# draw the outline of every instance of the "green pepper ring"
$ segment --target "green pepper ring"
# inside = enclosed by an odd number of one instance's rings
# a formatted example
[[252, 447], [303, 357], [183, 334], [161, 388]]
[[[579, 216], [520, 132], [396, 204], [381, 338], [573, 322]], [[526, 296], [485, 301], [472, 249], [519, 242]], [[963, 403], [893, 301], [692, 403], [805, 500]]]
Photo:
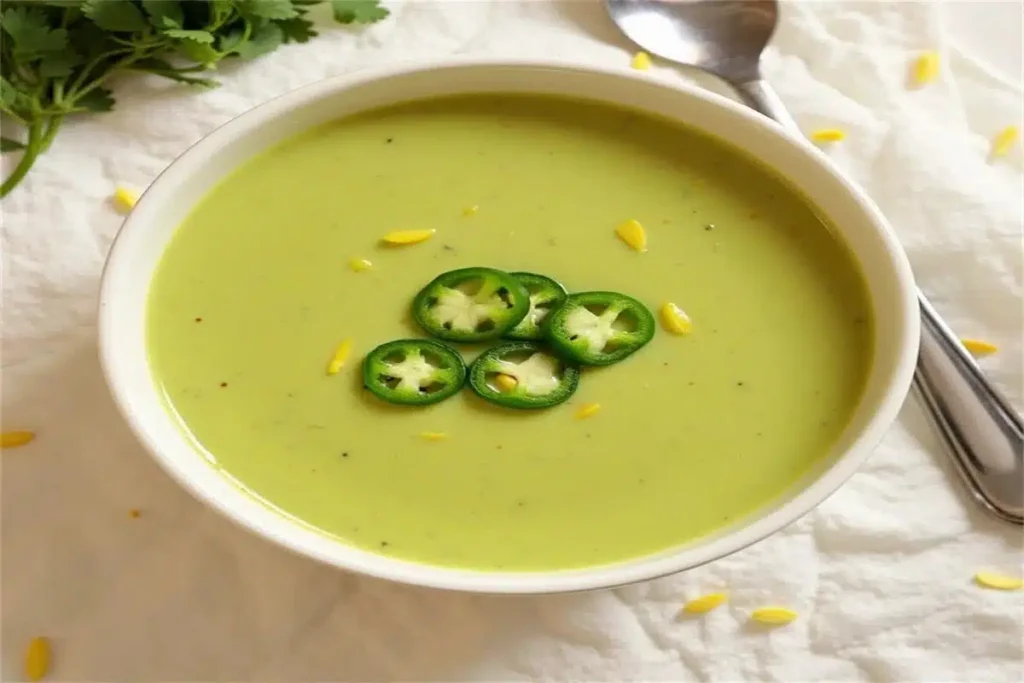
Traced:
[[[530, 303], [529, 294], [525, 286], [506, 272], [486, 267], [469, 267], [449, 271], [437, 276], [418, 293], [412, 302], [412, 315], [419, 325], [434, 337], [448, 341], [467, 343], [474, 343], [498, 338], [517, 325], [529, 313]], [[478, 278], [489, 284], [497, 295], [504, 291], [509, 299], [498, 321], [491, 318], [492, 326], [484, 331], [451, 330], [450, 323], [444, 323], [429, 315], [442, 289], [452, 289], [461, 282]]]
[[[381, 344], [368, 353], [363, 362], [363, 386], [376, 397], [389, 403], [398, 405], [421, 406], [430, 405], [444, 400], [457, 393], [464, 386], [467, 375], [467, 369], [463, 358], [457, 351], [446, 345], [436, 341], [425, 339], [399, 339]], [[416, 394], [408, 390], [398, 391], [399, 387], [390, 387], [380, 378], [402, 379], [396, 375], [387, 373], [394, 368], [383, 360], [393, 353], [401, 353], [405, 356], [401, 362], [405, 363], [411, 355], [409, 350], [415, 350], [416, 354], [422, 356], [422, 351], [428, 350], [443, 362], [437, 369], [437, 379], [446, 380], [439, 389], [431, 392], [424, 391], [418, 383]]]
[[[547, 340], [554, 350], [569, 361], [584, 365], [603, 366], [620, 362], [644, 346], [653, 338], [656, 327], [654, 316], [647, 307], [634, 298], [620, 293], [603, 291], [577, 292], [568, 296], [562, 305], [548, 315], [542, 326]], [[630, 311], [636, 318], [636, 329], [630, 332], [619, 332], [615, 335], [624, 343], [608, 353], [603, 351], [594, 352], [590, 350], [585, 341], [581, 343], [565, 327], [567, 317], [575, 310], [592, 304], [609, 308], [617, 307], [619, 312]]]
[[[473, 391], [483, 399], [500, 406], [517, 409], [538, 409], [551, 407], [560, 404], [572, 396], [578, 388], [580, 371], [577, 366], [567, 362], [550, 352], [544, 345], [531, 341], [512, 341], [488, 349], [473, 362], [469, 369], [468, 384]], [[561, 365], [560, 386], [554, 391], [544, 396], [533, 396], [521, 391], [506, 393], [491, 388], [488, 383], [488, 374], [501, 373], [500, 362], [504, 356], [519, 352], [542, 353]]]
[[[530, 294], [530, 306], [526, 316], [515, 326], [505, 334], [505, 338], [517, 340], [540, 340], [544, 339], [543, 324], [543, 318], [547, 317], [564, 302], [568, 294], [566, 288], [559, 282], [549, 277], [535, 273], [523, 272], [513, 272], [509, 274], [522, 283]], [[531, 315], [536, 308], [536, 304], [549, 304], [540, 322], [536, 322]], [[532, 293], [531, 287], [537, 287], [537, 294]], [[533, 301], [536, 295], [538, 301]]]

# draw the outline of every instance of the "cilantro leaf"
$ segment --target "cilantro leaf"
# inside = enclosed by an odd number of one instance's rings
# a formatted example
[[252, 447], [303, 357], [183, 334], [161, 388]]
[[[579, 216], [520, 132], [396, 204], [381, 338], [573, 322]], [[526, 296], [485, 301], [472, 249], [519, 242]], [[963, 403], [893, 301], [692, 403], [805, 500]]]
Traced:
[[199, 30], [173, 29], [168, 29], [163, 31], [163, 35], [173, 38], [184, 39], [194, 41], [203, 44], [212, 44], [214, 41], [214, 36], [207, 31]]
[[194, 40], [180, 40], [176, 44], [180, 52], [190, 59], [200, 64], [214, 64], [224, 55], [209, 44], [198, 42]]
[[142, 0], [142, 5], [149, 17], [150, 24], [158, 28], [182, 28], [184, 21], [184, 14], [179, 0]]
[[240, 44], [234, 50], [235, 54], [244, 59], [251, 59], [269, 53], [281, 45], [284, 40], [284, 34], [281, 28], [275, 23], [267, 23], [255, 30], [248, 41]]
[[40, 76], [47, 78], [55, 78], [67, 76], [71, 74], [74, 67], [81, 63], [82, 59], [70, 49], [62, 53], [53, 53], [44, 55], [38, 67]]
[[390, 11], [380, 5], [380, 0], [331, 0], [332, 9], [335, 20], [344, 24], [368, 24], [380, 21], [389, 16]]
[[0, 25], [5, 33], [9, 35], [13, 45], [12, 56], [19, 61], [28, 61], [36, 59], [45, 54], [64, 50], [67, 46], [67, 31], [63, 28], [50, 28], [47, 13], [39, 8], [31, 8], [15, 6], [4, 10], [0, 16]]
[[312, 38], [317, 36], [318, 32], [314, 28], [314, 24], [309, 20], [302, 17], [296, 17], [275, 22], [281, 29], [284, 35], [284, 42], [291, 42], [304, 43]]
[[110, 90], [98, 87], [77, 98], [76, 102], [76, 106], [89, 111], [96, 112], [104, 112], [109, 111], [113, 108], [115, 101]]
[[149, 25], [140, 9], [130, 0], [85, 0], [82, 9], [83, 13], [102, 29], [115, 32], [126, 32], [141, 31], [147, 29]]
[[297, 11], [291, 0], [243, 0], [240, 4], [240, 11], [249, 16], [260, 17], [268, 19], [288, 19], [297, 16]]
[[20, 150], [25, 148], [24, 144], [14, 139], [0, 136], [0, 153], [3, 153]]

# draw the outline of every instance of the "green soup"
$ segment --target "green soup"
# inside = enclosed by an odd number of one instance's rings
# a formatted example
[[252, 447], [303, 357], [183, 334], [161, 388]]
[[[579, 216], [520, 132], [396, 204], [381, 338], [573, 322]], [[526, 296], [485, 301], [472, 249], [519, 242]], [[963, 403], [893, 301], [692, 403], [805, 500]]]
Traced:
[[[856, 408], [872, 361], [872, 312], [865, 283], [851, 254], [798, 193], [736, 150], [715, 139], [634, 112], [564, 99], [492, 95], [439, 99], [391, 107], [318, 127], [259, 155], [229, 176], [195, 207], [166, 248], [149, 293], [148, 342], [152, 370], [181, 424], [224, 470], [265, 501], [354, 546], [408, 560], [480, 570], [553, 570], [622, 561], [683, 544], [741, 518], [777, 498], [828, 452]], [[413, 296], [438, 273], [467, 265], [544, 273], [573, 291], [608, 290], [629, 294], [656, 311], [663, 302], [676, 302], [693, 319], [693, 333], [681, 337], [659, 329], [651, 343], [618, 365], [584, 371], [575, 397], [551, 410], [515, 411], [484, 403], [467, 389], [435, 406], [421, 408], [386, 405], [361, 388], [361, 356], [387, 340], [422, 335], [408, 315]], [[647, 231], [648, 251], [634, 252], [614, 235], [617, 224], [638, 219]], [[432, 240], [397, 248], [379, 245], [390, 230], [435, 228]], [[342, 339], [352, 339], [354, 353], [339, 375], [324, 370]], [[584, 420], [574, 415], [585, 403], [600, 403], [600, 412]], [[351, 259], [369, 259], [374, 267], [359, 273], [349, 268]], [[447, 439], [428, 441], [423, 432], [443, 432]], [[481, 349], [465, 348], [467, 362]]]

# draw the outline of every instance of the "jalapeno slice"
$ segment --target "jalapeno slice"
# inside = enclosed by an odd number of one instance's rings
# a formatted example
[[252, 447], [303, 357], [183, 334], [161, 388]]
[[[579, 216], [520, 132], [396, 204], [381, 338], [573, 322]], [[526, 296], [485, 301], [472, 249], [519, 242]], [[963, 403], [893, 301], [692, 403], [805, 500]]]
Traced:
[[570, 294], [562, 305], [548, 316], [543, 327], [547, 338], [553, 349], [568, 360], [587, 365], [608, 365], [621, 361], [648, 343], [654, 335], [655, 321], [650, 311], [636, 299], [619, 293], [598, 291]]
[[504, 335], [508, 338], [518, 340], [543, 340], [543, 333], [541, 325], [545, 317], [565, 300], [567, 292], [564, 286], [551, 278], [538, 274], [523, 272], [515, 272], [510, 275], [524, 285], [528, 291], [530, 304], [528, 313], [518, 324]]
[[476, 359], [469, 369], [469, 385], [481, 398], [501, 406], [519, 409], [536, 409], [550, 407], [563, 402], [576, 392], [579, 381], [579, 371], [578, 367], [559, 358], [540, 344], [532, 341], [514, 341], [491, 348]]
[[530, 310], [529, 294], [525, 286], [508, 273], [491, 268], [473, 267], [454, 270], [441, 274], [419, 292], [413, 302], [412, 312], [415, 319], [427, 332], [440, 339], [458, 342], [478, 342], [500, 337], [518, 324]]
[[365, 387], [378, 398], [393, 404], [422, 406], [439, 402], [457, 393], [465, 383], [467, 370], [461, 355], [453, 349], [438, 342], [422, 339], [403, 339], [388, 342], [377, 347], [366, 356], [363, 363], [363, 378]]

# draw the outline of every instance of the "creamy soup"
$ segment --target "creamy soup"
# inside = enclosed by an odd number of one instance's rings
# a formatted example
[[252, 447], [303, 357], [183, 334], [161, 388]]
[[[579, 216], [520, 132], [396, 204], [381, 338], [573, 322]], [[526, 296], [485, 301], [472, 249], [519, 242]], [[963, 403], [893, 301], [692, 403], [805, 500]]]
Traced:
[[[446, 98], [391, 107], [320, 126], [258, 155], [215, 186], [183, 222], [165, 251], [149, 293], [148, 340], [151, 368], [174, 414], [215, 464], [261, 499], [358, 548], [412, 561], [480, 570], [533, 571], [593, 566], [655, 553], [698, 539], [774, 501], [828, 453], [858, 404], [872, 361], [872, 311], [866, 286], [852, 255], [800, 194], [727, 143], [634, 112], [557, 98], [494, 95]], [[545, 274], [573, 291], [608, 290], [632, 295], [656, 313], [663, 302], [674, 302], [692, 318], [692, 333], [679, 337], [660, 328], [647, 346], [614, 366], [583, 369], [576, 395], [558, 407], [526, 411], [496, 407], [466, 390], [429, 407], [394, 406], [362, 389], [361, 357], [392, 339], [426, 336], [408, 312], [415, 294], [440, 273], [469, 265]], [[645, 253], [628, 248], [614, 231], [626, 220], [638, 220], [648, 235]], [[432, 239], [400, 247], [383, 246], [382, 235], [405, 229], [434, 229]], [[354, 353], [337, 375], [324, 372], [338, 344], [349, 338]], [[575, 413], [590, 402], [601, 410], [582, 420]], [[460, 347], [468, 362], [488, 345]], [[352, 259], [367, 259], [373, 267], [356, 272]], [[447, 437], [428, 441], [426, 431]]]

